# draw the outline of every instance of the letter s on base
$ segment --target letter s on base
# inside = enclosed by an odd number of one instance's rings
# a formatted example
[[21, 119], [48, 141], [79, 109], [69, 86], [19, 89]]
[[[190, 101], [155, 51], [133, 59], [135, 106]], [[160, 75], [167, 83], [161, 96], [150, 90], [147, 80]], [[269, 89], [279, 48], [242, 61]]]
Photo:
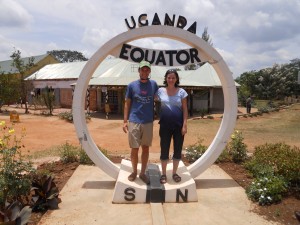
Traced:
[[124, 191], [124, 195], [125, 193], [124, 199], [127, 201], [132, 201], [135, 199], [135, 195], [134, 192], [135, 194], [135, 189], [128, 187], [130, 188], [126, 188]]

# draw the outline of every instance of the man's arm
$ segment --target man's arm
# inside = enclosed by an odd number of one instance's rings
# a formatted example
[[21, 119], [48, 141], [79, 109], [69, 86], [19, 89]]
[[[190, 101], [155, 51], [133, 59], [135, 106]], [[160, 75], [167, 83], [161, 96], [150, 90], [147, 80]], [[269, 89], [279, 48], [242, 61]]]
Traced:
[[131, 99], [127, 98], [125, 99], [124, 112], [124, 117], [123, 130], [126, 134], [128, 130], [128, 119], [131, 106]]

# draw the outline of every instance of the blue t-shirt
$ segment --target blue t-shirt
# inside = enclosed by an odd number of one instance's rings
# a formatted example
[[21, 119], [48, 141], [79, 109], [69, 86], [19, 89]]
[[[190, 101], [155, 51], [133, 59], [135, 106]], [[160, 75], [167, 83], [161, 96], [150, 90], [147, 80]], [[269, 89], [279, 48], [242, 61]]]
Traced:
[[158, 89], [157, 83], [156, 82], [152, 80], [148, 80], [148, 82], [144, 83], [139, 80], [130, 83], [127, 88], [125, 98], [131, 99], [131, 105], [129, 115], [129, 121], [131, 122], [144, 124], [146, 123], [153, 122], [154, 116], [154, 96]]
[[158, 98], [161, 103], [160, 112], [160, 122], [158, 122], [162, 125], [165, 125], [169, 127], [182, 127], [183, 123], [183, 117], [182, 100], [188, 96], [187, 92], [183, 89], [179, 88], [175, 95], [171, 96], [167, 95], [166, 88], [159, 88], [157, 94]]

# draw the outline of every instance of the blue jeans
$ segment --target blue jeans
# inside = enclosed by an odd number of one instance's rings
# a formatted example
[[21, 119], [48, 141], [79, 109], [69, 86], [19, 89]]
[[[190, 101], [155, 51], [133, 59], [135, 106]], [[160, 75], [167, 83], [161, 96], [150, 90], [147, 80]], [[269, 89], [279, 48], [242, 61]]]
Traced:
[[182, 148], [184, 139], [184, 137], [181, 132], [182, 127], [176, 127], [172, 128], [168, 126], [160, 125], [159, 136], [160, 134], [160, 141], [161, 151], [160, 160], [168, 160], [169, 158], [169, 152], [170, 148], [171, 140], [173, 137], [173, 142], [174, 150], [172, 159], [179, 160], [181, 159]]

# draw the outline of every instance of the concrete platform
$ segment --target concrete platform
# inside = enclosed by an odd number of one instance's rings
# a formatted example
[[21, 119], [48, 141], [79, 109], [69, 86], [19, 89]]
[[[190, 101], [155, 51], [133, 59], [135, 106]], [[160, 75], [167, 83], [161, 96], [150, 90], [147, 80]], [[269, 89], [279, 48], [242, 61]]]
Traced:
[[244, 189], [237, 184], [232, 178], [216, 165], [213, 165], [201, 175], [195, 179], [198, 202], [184, 203], [169, 203], [119, 204], [113, 204], [112, 199], [116, 181], [111, 178], [97, 167], [80, 165], [76, 170], [63, 189], [60, 194], [62, 201], [59, 205], [59, 210], [48, 211], [43, 217], [38, 225], [97, 225], [101, 224], [112, 225], [180, 225], [184, 224], [191, 225], [216, 225], [220, 224], [225, 225], [261, 225], [274, 224], [251, 212], [251, 208], [255, 205], [247, 199]]
[[[192, 178], [185, 165], [180, 161], [177, 172], [182, 178], [181, 182], [177, 183], [172, 179], [172, 172], [173, 164], [168, 162], [167, 167], [167, 173], [168, 181], [165, 185], [160, 184], [161, 166], [154, 164], [148, 164], [147, 171], [148, 177], [150, 177], [151, 183], [150, 185], [146, 185], [138, 176], [134, 182], [129, 182], [128, 177], [132, 171], [131, 161], [123, 159], [121, 163], [118, 177], [116, 183], [113, 196], [112, 203], [126, 203], [130, 204], [134, 203], [161, 202], [159, 203], [168, 202], [187, 202], [198, 201], [195, 182]], [[140, 172], [141, 163], [138, 166], [138, 175]]]

